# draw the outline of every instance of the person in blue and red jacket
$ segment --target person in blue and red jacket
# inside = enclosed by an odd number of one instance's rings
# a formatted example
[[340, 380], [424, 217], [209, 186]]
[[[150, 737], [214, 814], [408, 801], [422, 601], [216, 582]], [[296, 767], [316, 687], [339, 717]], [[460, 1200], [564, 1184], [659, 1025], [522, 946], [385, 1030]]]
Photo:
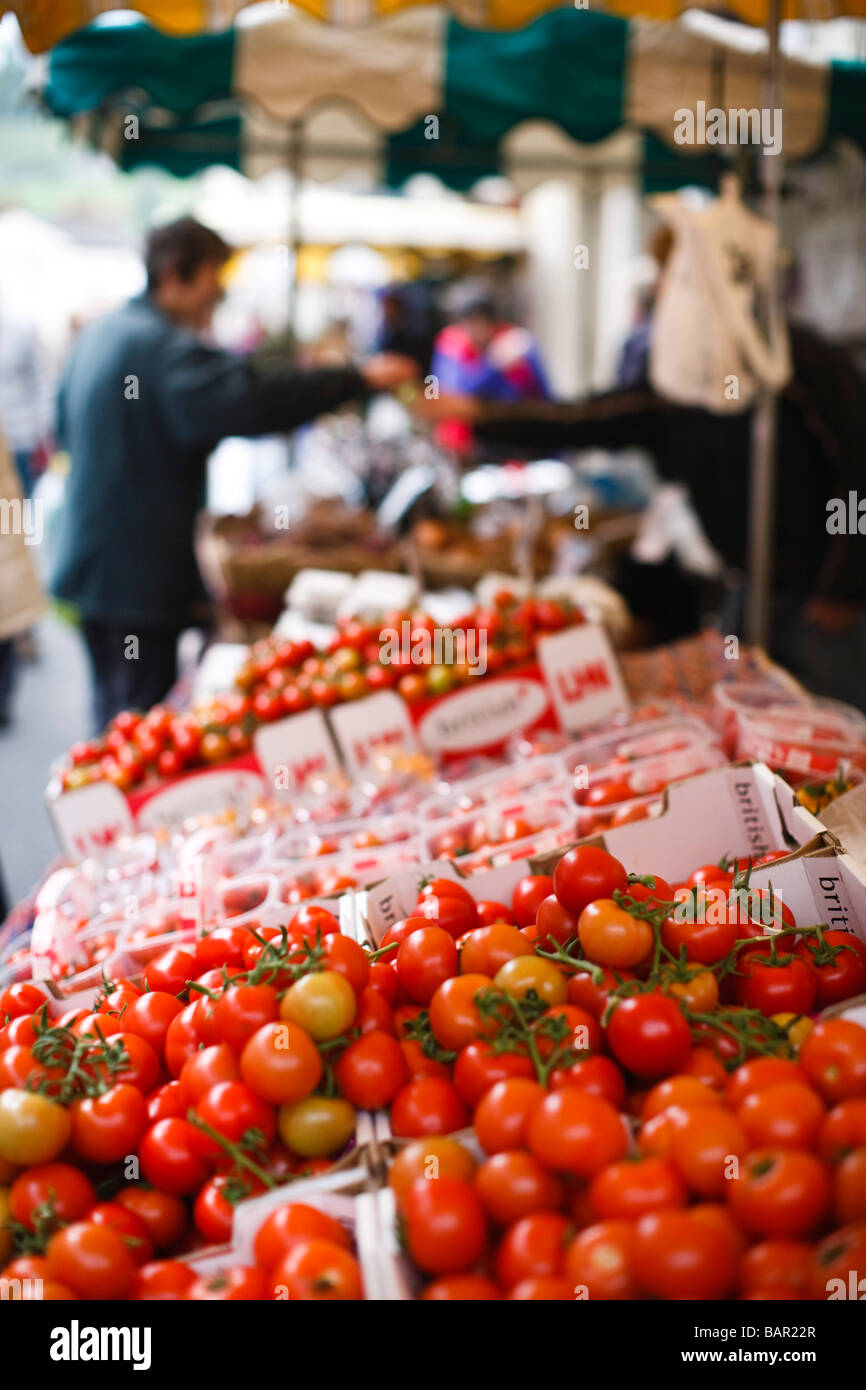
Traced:
[[[491, 299], [477, 295], [465, 303], [457, 319], [442, 330], [435, 340], [431, 371], [437, 383], [439, 395], [463, 395], [489, 401], [512, 402], [550, 399], [549, 388], [538, 348], [531, 334], [521, 326], [500, 320]], [[473, 440], [472, 430], [465, 420], [445, 419], [439, 422], [436, 433], [439, 443], [459, 453], [466, 452]]]

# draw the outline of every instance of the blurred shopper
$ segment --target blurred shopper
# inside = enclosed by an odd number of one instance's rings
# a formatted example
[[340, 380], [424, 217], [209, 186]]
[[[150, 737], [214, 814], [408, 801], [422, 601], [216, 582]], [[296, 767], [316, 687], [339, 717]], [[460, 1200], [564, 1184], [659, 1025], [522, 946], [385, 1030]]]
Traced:
[[19, 472], [25, 497], [30, 495], [36, 478], [47, 460], [47, 447], [52, 394], [37, 331], [31, 326], [0, 313], [0, 416], [8, 444]]
[[381, 322], [376, 342], [377, 350], [398, 353], [409, 357], [417, 362], [420, 374], [426, 374], [430, 363], [433, 344], [433, 335], [429, 328], [430, 318], [429, 295], [424, 294], [424, 286], [403, 286], [399, 288], [389, 288], [384, 292], [381, 302]]
[[23, 498], [20, 478], [4, 440], [0, 436], [0, 728], [10, 722], [16, 663], [15, 641], [30, 629], [42, 612], [44, 604], [31, 553], [32, 545], [39, 542], [38, 504]]
[[[482, 295], [472, 294], [464, 302], [455, 321], [444, 328], [435, 339], [431, 371], [437, 382], [440, 396], [460, 394], [488, 401], [511, 402], [549, 399], [550, 394], [539, 350], [531, 334], [521, 326], [500, 320], [492, 300]], [[465, 420], [443, 418], [438, 426], [437, 434], [440, 444], [463, 453], [472, 442], [472, 430]]]
[[206, 458], [220, 440], [231, 435], [253, 437], [287, 431], [372, 390], [388, 390], [415, 376], [415, 365], [397, 356], [372, 358], [362, 365], [303, 371], [280, 363], [257, 364], [207, 345], [202, 338], [223, 295], [221, 272], [231, 250], [217, 234], [189, 217], [151, 232], [146, 244], [147, 291], [81, 332], [73, 347], [58, 399], [58, 429], [71, 464], [53, 593], [78, 608], [92, 668], [95, 724], [99, 730], [123, 707], [146, 708], [163, 698], [177, 678], [177, 639], [205, 595], [193, 553], [193, 519], [204, 501]]
[[[862, 441], [866, 433], [866, 382], [848, 353], [801, 327], [790, 329], [793, 377], [779, 397], [771, 653], [818, 693], [830, 694], [866, 709], [866, 538], [851, 526], [849, 494], [866, 499]], [[732, 573], [731, 601], [719, 617], [723, 632], [740, 632], [749, 596], [744, 582], [749, 528], [753, 411], [725, 416], [668, 402], [648, 386], [634, 390], [616, 390], [579, 403], [484, 404], [472, 399], [426, 403], [428, 413], [458, 414], [473, 424], [477, 437], [543, 452], [560, 449], [643, 447], [651, 454], [663, 478], [687, 485], [708, 538]], [[832, 523], [844, 502], [849, 521], [843, 530]]]

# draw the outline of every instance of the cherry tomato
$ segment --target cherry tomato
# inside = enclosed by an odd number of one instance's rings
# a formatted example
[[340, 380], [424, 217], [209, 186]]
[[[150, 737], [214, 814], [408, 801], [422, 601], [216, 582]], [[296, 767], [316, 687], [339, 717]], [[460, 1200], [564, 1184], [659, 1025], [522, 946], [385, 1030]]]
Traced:
[[322, 1061], [314, 1043], [307, 1033], [295, 1023], [265, 1023], [247, 1039], [240, 1060], [241, 1073], [244, 1080], [257, 1095], [273, 1104], [290, 1104], [308, 1097], [318, 1084], [322, 1074]]
[[645, 960], [653, 948], [654, 936], [650, 924], [619, 907], [611, 898], [599, 898], [588, 904], [580, 914], [578, 931], [583, 952], [589, 960], [616, 969], [633, 967]]
[[439, 1045], [449, 1051], [456, 1051], [479, 1036], [491, 1037], [497, 1030], [498, 1025], [494, 1018], [482, 1016], [476, 1002], [476, 995], [488, 989], [492, 983], [489, 977], [478, 974], [465, 974], [446, 980], [435, 992], [430, 1002], [429, 1011], [430, 1026]]
[[72, 1127], [71, 1142], [77, 1154], [89, 1161], [99, 1163], [113, 1163], [136, 1151], [139, 1140], [148, 1126], [147, 1105], [141, 1092], [136, 1086], [122, 1082], [97, 1096], [83, 1098], [74, 1102], [71, 1108]]
[[388, 1172], [388, 1183], [394, 1193], [398, 1206], [402, 1206], [403, 1199], [416, 1179], [432, 1180], [445, 1176], [455, 1177], [470, 1181], [474, 1178], [477, 1166], [473, 1157], [463, 1146], [452, 1139], [442, 1136], [428, 1136], [422, 1140], [415, 1140], [399, 1150]]
[[536, 920], [537, 911], [543, 900], [553, 894], [553, 878], [547, 875], [527, 875], [519, 880], [512, 893], [512, 910], [514, 919], [519, 927], [531, 926]]
[[413, 1138], [423, 1135], [445, 1135], [464, 1128], [469, 1123], [469, 1114], [455, 1088], [450, 1082], [434, 1077], [419, 1077], [410, 1081], [399, 1090], [393, 1100], [391, 1111], [391, 1127], [394, 1135]]
[[313, 1237], [330, 1240], [346, 1249], [351, 1248], [351, 1241], [347, 1231], [336, 1218], [313, 1206], [298, 1202], [292, 1202], [279, 1207], [268, 1215], [256, 1234], [254, 1241], [254, 1252], [257, 1265], [271, 1271], [284, 1257], [299, 1239]]
[[363, 1298], [363, 1288], [360, 1268], [356, 1259], [343, 1245], [331, 1240], [307, 1236], [296, 1241], [273, 1271], [272, 1284], [274, 1291], [285, 1289], [288, 1299], [294, 1301], [351, 1301]]
[[554, 1211], [538, 1211], [519, 1220], [506, 1231], [496, 1255], [495, 1268], [498, 1281], [510, 1291], [524, 1279], [557, 1276], [563, 1271], [566, 1246], [572, 1231], [568, 1218]]
[[179, 1244], [187, 1225], [186, 1207], [180, 1198], [165, 1192], [140, 1186], [127, 1186], [120, 1189], [114, 1199], [141, 1219], [145, 1226], [156, 1250], [173, 1248]]
[[391, 1034], [372, 1029], [345, 1048], [334, 1069], [334, 1075], [341, 1093], [356, 1107], [372, 1110], [383, 1108], [391, 1102], [404, 1085], [410, 1082], [409, 1071], [399, 1043]]
[[616, 1005], [607, 1026], [607, 1041], [616, 1059], [626, 1068], [641, 1077], [653, 1078], [680, 1071], [686, 1063], [691, 1049], [691, 1040], [688, 1025], [677, 1003], [668, 997], [655, 992], [622, 998]]
[[576, 1295], [592, 1300], [615, 1301], [631, 1300], [635, 1297], [632, 1269], [634, 1233], [634, 1223], [629, 1220], [604, 1220], [585, 1228], [576, 1235], [566, 1249], [564, 1261], [565, 1271]]
[[78, 1220], [88, 1212], [95, 1200], [94, 1188], [88, 1178], [72, 1165], [54, 1162], [31, 1167], [22, 1172], [11, 1185], [8, 1196], [8, 1213], [11, 1218], [30, 1231], [34, 1230], [34, 1217], [39, 1210], [50, 1211], [56, 1224], [67, 1224]]
[[598, 1219], [636, 1219], [650, 1212], [685, 1207], [687, 1199], [687, 1189], [677, 1169], [667, 1160], [652, 1155], [635, 1160], [626, 1160], [612, 1163], [596, 1174], [589, 1189], [589, 1196], [594, 1213]]
[[534, 1079], [513, 1077], [497, 1083], [483, 1095], [475, 1111], [474, 1125], [479, 1142], [487, 1154], [525, 1147], [529, 1120], [545, 1095], [544, 1088]]
[[707, 1223], [696, 1219], [690, 1211], [668, 1210], [647, 1214], [638, 1221], [634, 1233], [632, 1266], [636, 1283], [645, 1292], [661, 1299], [719, 1299], [731, 1293], [736, 1279], [737, 1261], [724, 1235]]
[[80, 1297], [91, 1299], [121, 1299], [129, 1295], [135, 1279], [135, 1265], [124, 1238], [109, 1226], [77, 1221], [52, 1236], [47, 1248], [46, 1256], [52, 1277], [73, 1290]]
[[802, 1045], [799, 1057], [800, 1065], [811, 1083], [828, 1102], [833, 1103], [850, 1098], [866, 1096], [866, 1029], [846, 1019], [831, 1019], [817, 1023]]
[[174, 1195], [183, 1195], [195, 1191], [206, 1178], [208, 1170], [198, 1151], [198, 1131], [184, 1118], [160, 1120], [145, 1132], [139, 1144], [139, 1159], [142, 1176], [162, 1191]]
[[618, 1112], [605, 1100], [572, 1087], [566, 1087], [558, 1091], [550, 1092], [531, 1113], [527, 1128], [528, 1148], [545, 1167], [590, 1179], [604, 1166], [623, 1156], [627, 1149], [627, 1134]]
[[566, 910], [578, 918], [588, 904], [597, 898], [611, 898], [616, 890], [628, 891], [628, 876], [621, 863], [605, 851], [593, 846], [578, 846], [566, 853], [556, 866], [553, 877], [555, 896]]
[[412, 1000], [422, 1004], [428, 1004], [439, 986], [457, 974], [459, 957], [456, 943], [452, 935], [441, 927], [432, 925], [411, 933], [399, 945], [396, 960], [396, 969], [400, 984]]
[[733, 1216], [745, 1229], [759, 1236], [799, 1238], [814, 1231], [827, 1214], [831, 1201], [831, 1183], [827, 1166], [811, 1153], [791, 1149], [767, 1148], [752, 1151], [741, 1165], [739, 1179], [726, 1184], [726, 1197]]
[[815, 1091], [808, 1086], [797, 1082], [780, 1082], [752, 1093], [743, 1100], [737, 1111], [737, 1118], [752, 1148], [779, 1147], [801, 1149], [813, 1149], [816, 1145], [825, 1115], [825, 1108]]

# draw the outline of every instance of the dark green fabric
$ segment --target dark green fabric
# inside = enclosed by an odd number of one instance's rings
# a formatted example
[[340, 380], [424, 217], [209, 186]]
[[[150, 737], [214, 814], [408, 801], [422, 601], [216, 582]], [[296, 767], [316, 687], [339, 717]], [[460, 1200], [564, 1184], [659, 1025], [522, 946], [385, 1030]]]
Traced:
[[119, 152], [121, 168], [129, 172], [146, 165], [158, 165], [176, 177], [189, 177], [214, 164], [226, 165], [243, 172], [243, 120], [238, 112], [217, 119], [198, 121], [190, 121], [174, 118], [157, 125], [144, 114], [136, 141], [123, 141]]
[[674, 191], [685, 186], [698, 186], [716, 190], [722, 170], [731, 167], [718, 153], [688, 156], [677, 152], [652, 134], [647, 133], [642, 138], [641, 182], [642, 190], [646, 194]]
[[828, 120], [828, 134], [848, 136], [866, 150], [866, 63], [835, 60], [830, 65], [830, 82]]
[[254, 436], [287, 431], [365, 392], [363, 378], [351, 367], [301, 371], [282, 365], [258, 368], [246, 360], [211, 348], [167, 319], [147, 296], [142, 296], [85, 328], [73, 345], [59, 397], [58, 434], [72, 461], [52, 592], [57, 597], [75, 604], [84, 618], [159, 626], [181, 622], [202, 591], [193, 552], [193, 522], [202, 500], [206, 458], [218, 441], [229, 436]]
[[201, 104], [228, 96], [232, 91], [235, 31], [191, 37], [170, 37], [144, 23], [125, 25], [92, 26], [59, 43], [51, 52], [48, 81], [42, 95], [53, 112], [66, 117], [98, 107], [117, 94], [144, 89], [150, 104], [176, 112], [191, 112]]
[[628, 22], [617, 17], [564, 7], [545, 14], [523, 28], [503, 33], [468, 28], [452, 18], [447, 25], [445, 64], [445, 107], [474, 144], [495, 143], [513, 126], [524, 119], [546, 119], [558, 125], [577, 141], [594, 143], [623, 126], [625, 109], [624, 87]]

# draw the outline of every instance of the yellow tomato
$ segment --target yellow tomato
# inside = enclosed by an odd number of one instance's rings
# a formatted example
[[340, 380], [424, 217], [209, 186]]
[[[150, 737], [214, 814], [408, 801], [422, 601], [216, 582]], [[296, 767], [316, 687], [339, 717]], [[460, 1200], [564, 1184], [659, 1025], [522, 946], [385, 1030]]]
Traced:
[[567, 984], [565, 978], [553, 962], [536, 956], [518, 956], [507, 961], [494, 976], [494, 985], [519, 998], [533, 991], [547, 1004], [559, 1004], [565, 1002], [567, 997]]
[[5, 1227], [10, 1215], [9, 1189], [5, 1187], [0, 1187], [0, 1271], [13, 1255], [13, 1232]]
[[806, 1038], [812, 1030], [814, 1025], [809, 1017], [788, 1012], [771, 1015], [771, 1021], [786, 1029], [789, 1041], [795, 1050], [799, 1050]]
[[71, 1124], [69, 1112], [63, 1107], [41, 1095], [16, 1088], [10, 1088], [0, 1093], [0, 1157], [8, 1162], [24, 1166], [50, 1162], [62, 1151], [69, 1139]]
[[280, 1106], [277, 1113], [277, 1126], [281, 1138], [291, 1152], [302, 1157], [322, 1157], [340, 1153], [355, 1131], [355, 1109], [345, 1099], [311, 1096], [294, 1104]]
[[317, 1041], [325, 1041], [336, 1037], [345, 1032], [355, 1017], [357, 1006], [354, 991], [346, 978], [334, 971], [327, 970], [308, 974], [293, 984], [283, 997], [280, 1006], [280, 1017], [286, 1021], [296, 1023]]

